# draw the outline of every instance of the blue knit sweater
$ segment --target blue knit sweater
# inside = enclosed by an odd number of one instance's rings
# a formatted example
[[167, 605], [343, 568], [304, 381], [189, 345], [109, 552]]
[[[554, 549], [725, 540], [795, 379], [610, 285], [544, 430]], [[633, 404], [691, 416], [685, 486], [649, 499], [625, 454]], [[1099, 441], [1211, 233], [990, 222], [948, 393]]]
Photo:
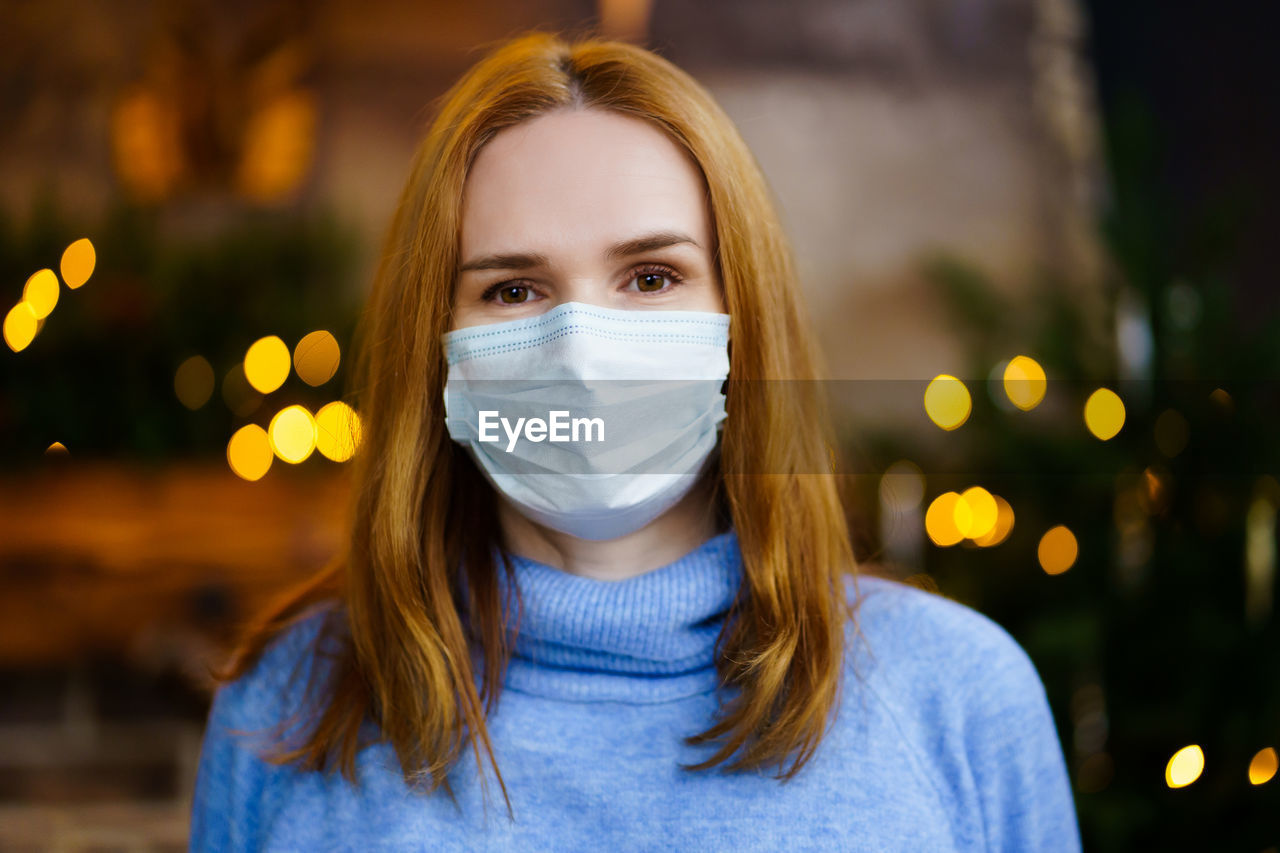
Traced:
[[335, 773], [328, 776], [267, 764], [227, 729], [261, 729], [297, 709], [304, 684], [287, 678], [295, 662], [312, 667], [311, 646], [322, 618], [318, 612], [276, 640], [253, 670], [217, 691], [206, 728], [193, 804], [191, 850], [606, 850], [1079, 851], [1081, 844], [1064, 757], [1042, 683], [1030, 659], [1005, 630], [978, 612], [942, 596], [869, 575], [858, 578], [860, 638], [849, 629], [848, 673], [837, 716], [813, 759], [787, 783], [758, 772], [685, 771], [676, 766], [709, 756], [712, 747], [686, 747], [681, 737], [707, 729], [716, 706], [713, 645], [724, 614], [742, 580], [741, 552], [732, 531], [716, 536], [670, 565], [618, 583], [578, 577], [524, 557], [514, 561], [526, 604], [521, 633], [490, 733], [516, 818], [511, 822], [487, 761], [491, 798], [486, 816], [475, 759], [468, 752], [450, 775], [461, 810], [440, 790], [429, 796], [407, 790], [393, 752], [386, 743], [369, 746], [358, 756], [359, 787]]

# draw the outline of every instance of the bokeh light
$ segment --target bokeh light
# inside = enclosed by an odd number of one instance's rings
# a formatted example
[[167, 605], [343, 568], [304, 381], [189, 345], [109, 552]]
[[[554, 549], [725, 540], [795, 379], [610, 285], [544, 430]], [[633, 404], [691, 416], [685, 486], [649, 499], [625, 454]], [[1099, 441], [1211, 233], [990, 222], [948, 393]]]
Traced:
[[1084, 418], [1089, 431], [1101, 440], [1108, 440], [1118, 434], [1125, 421], [1125, 407], [1119, 396], [1108, 388], [1100, 388], [1092, 393], [1086, 402], [1084, 410]]
[[204, 406], [212, 395], [216, 382], [214, 371], [207, 359], [200, 355], [196, 355], [184, 360], [175, 373], [174, 386], [177, 397], [184, 406], [194, 411]]
[[291, 363], [290, 352], [283, 340], [277, 336], [268, 336], [260, 339], [250, 346], [243, 362], [245, 375], [249, 383], [254, 389], [263, 394], [268, 394], [278, 389], [287, 379]]
[[276, 456], [292, 464], [297, 464], [307, 459], [316, 448], [317, 434], [316, 422], [312, 415], [304, 406], [294, 404], [281, 409], [272, 419], [268, 431], [270, 442]]
[[994, 494], [993, 498], [997, 508], [997, 517], [992, 529], [985, 534], [974, 537], [975, 543], [982, 547], [993, 547], [1000, 544], [1006, 540], [1014, 527], [1015, 517], [1011, 505], [1002, 497]]
[[967, 508], [967, 525], [960, 527], [960, 516], [957, 517], [957, 525], [966, 537], [975, 539], [989, 534], [997, 524], [998, 506], [992, 494], [982, 487], [974, 486], [961, 493], [960, 499]]
[[1250, 763], [1248, 770], [1249, 781], [1253, 786], [1265, 784], [1275, 777], [1278, 767], [1278, 758], [1276, 749], [1268, 747], [1255, 754]]
[[938, 426], [946, 430], [955, 430], [967, 420], [972, 409], [971, 396], [966, 386], [956, 377], [941, 373], [928, 384], [924, 396], [924, 406], [929, 418]]
[[21, 301], [6, 314], [3, 326], [3, 335], [6, 343], [12, 351], [19, 352], [26, 348], [34, 339], [38, 330], [39, 320], [33, 308], [26, 301]]
[[1180, 788], [1191, 784], [1197, 780], [1203, 771], [1205, 760], [1202, 749], [1197, 745], [1190, 745], [1177, 751], [1170, 759], [1166, 767], [1166, 782], [1169, 788]]
[[1038, 559], [1042, 568], [1047, 574], [1054, 575], [1060, 574], [1070, 569], [1078, 557], [1078, 545], [1075, 535], [1064, 524], [1052, 528], [1043, 535], [1038, 546]]
[[60, 293], [60, 287], [57, 277], [51, 269], [42, 269], [31, 276], [24, 285], [22, 301], [28, 304], [37, 319], [42, 319], [48, 316], [57, 304]]
[[1047, 381], [1045, 372], [1039, 363], [1027, 356], [1019, 355], [1012, 359], [1004, 370], [1003, 383], [1005, 392], [1011, 402], [1020, 409], [1028, 411], [1036, 407], [1044, 399], [1047, 388]]
[[315, 415], [316, 435], [316, 448], [322, 455], [336, 462], [344, 462], [349, 460], [359, 446], [362, 426], [358, 414], [347, 403], [340, 401], [334, 401], [323, 406]]
[[957, 521], [957, 509], [962, 508], [963, 521], [967, 527], [969, 511], [959, 494], [953, 491], [947, 491], [937, 496], [931, 503], [926, 513], [925, 522], [926, 531], [931, 540], [940, 547], [948, 547], [956, 544], [966, 537]]
[[312, 386], [322, 385], [334, 376], [338, 368], [340, 360], [340, 348], [334, 336], [329, 331], [319, 330], [310, 333], [303, 337], [294, 350], [293, 361], [295, 372], [303, 381]]
[[249, 424], [236, 431], [228, 443], [227, 452], [228, 463], [233, 471], [242, 478], [249, 481], [256, 481], [265, 475], [272, 464], [274, 455], [266, 431], [256, 424]]
[[62, 278], [69, 288], [76, 289], [86, 283], [91, 276], [96, 266], [96, 251], [91, 241], [87, 238], [82, 238], [70, 244], [63, 253], [60, 266]]

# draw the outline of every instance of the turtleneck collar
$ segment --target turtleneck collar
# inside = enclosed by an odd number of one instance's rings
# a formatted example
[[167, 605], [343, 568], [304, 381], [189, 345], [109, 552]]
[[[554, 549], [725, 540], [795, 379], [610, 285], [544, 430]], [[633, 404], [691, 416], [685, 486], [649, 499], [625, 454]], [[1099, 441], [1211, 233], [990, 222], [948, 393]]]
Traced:
[[[713, 537], [670, 564], [622, 581], [606, 581], [574, 575], [527, 557], [509, 555], [523, 599], [523, 612], [505, 686], [521, 692], [577, 701], [662, 702], [712, 691], [717, 685], [714, 655], [715, 640], [742, 581], [741, 555], [735, 531], [731, 530]], [[510, 592], [505, 572], [497, 571], [503, 596]]]

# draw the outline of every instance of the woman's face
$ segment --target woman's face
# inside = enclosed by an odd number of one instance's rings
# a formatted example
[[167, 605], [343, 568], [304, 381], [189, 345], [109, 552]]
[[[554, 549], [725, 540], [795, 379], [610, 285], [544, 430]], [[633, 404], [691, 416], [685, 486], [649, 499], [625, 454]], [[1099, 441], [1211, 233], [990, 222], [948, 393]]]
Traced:
[[467, 178], [462, 201], [460, 265], [456, 281], [451, 329], [529, 317], [569, 301], [622, 309], [676, 309], [725, 313], [722, 293], [713, 258], [711, 224], [704, 180], [692, 159], [660, 130], [642, 120], [610, 112], [590, 109], [548, 113], [499, 132], [480, 151]]

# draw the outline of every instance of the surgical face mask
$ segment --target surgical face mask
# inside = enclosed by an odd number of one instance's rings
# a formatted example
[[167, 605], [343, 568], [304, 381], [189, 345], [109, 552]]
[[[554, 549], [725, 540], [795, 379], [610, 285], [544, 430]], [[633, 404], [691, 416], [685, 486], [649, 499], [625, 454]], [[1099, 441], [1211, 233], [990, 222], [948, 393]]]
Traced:
[[686, 496], [708, 464], [726, 413], [723, 386], [728, 374], [728, 314], [673, 310], [620, 310], [569, 301], [537, 316], [456, 330], [443, 335], [449, 369], [444, 395], [447, 428], [452, 439], [467, 447], [487, 479], [531, 520], [579, 538], [596, 541], [617, 538], [644, 527]]

